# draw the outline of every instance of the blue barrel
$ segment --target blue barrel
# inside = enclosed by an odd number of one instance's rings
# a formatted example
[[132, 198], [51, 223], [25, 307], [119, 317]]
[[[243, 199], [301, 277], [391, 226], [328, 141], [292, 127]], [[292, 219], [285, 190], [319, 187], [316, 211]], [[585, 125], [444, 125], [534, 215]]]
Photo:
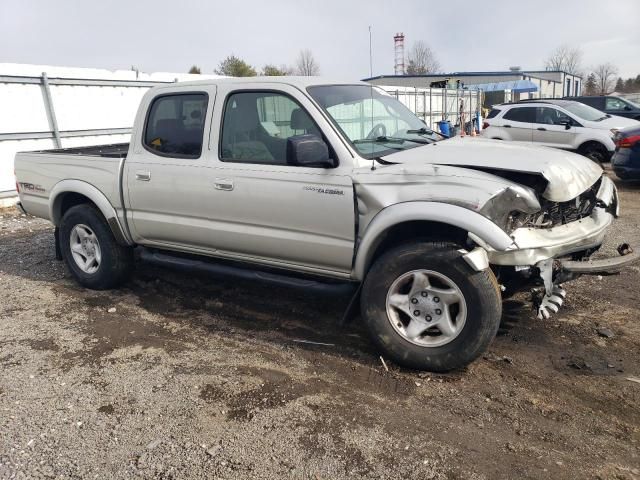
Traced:
[[437, 123], [442, 134], [448, 137], [450, 136], [450, 124], [447, 120], [443, 120]]

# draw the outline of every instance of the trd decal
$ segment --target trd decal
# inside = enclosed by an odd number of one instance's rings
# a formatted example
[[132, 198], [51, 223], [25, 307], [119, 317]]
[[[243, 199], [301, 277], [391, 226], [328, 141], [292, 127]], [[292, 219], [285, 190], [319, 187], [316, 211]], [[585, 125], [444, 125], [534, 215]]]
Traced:
[[45, 190], [42, 186], [29, 183], [20, 182], [19, 184], [21, 189], [25, 191], [36, 192], [41, 192], [39, 193], [45, 192]]
[[303, 186], [303, 190], [309, 191], [313, 191], [319, 193], [331, 195], [344, 195], [344, 190], [327, 188], [314, 186]]

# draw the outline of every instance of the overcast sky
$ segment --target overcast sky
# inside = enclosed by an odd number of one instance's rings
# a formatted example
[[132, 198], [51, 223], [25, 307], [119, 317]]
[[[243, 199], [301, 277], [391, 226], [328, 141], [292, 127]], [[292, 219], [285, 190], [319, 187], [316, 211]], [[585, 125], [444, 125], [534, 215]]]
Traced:
[[222, 58], [233, 53], [259, 68], [266, 64], [293, 64], [298, 51], [306, 47], [314, 53], [323, 74], [357, 79], [369, 76], [369, 24], [373, 34], [373, 74], [392, 74], [394, 61], [393, 36], [395, 32], [404, 32], [408, 48], [415, 40], [425, 40], [435, 51], [444, 71], [504, 70], [516, 64], [526, 69], [542, 69], [550, 51], [563, 42], [583, 48], [585, 67], [608, 61], [617, 65], [622, 77], [640, 74], [640, 0], [537, 0], [529, 3], [511, 0], [440, 1], [322, 0], [245, 0], [241, 1], [149, 0], [0, 0], [0, 62], [29, 63], [114, 69], [128, 69], [132, 64], [145, 72], [160, 71], [186, 72], [192, 64], [200, 65], [204, 74], [212, 72]]

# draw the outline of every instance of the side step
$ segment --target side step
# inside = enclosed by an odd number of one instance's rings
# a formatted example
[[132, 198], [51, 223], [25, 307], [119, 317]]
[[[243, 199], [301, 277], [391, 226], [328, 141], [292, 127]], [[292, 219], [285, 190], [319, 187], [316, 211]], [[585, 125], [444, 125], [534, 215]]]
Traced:
[[321, 293], [337, 295], [352, 296], [358, 288], [358, 284], [349, 281], [331, 283], [308, 278], [302, 278], [271, 272], [250, 269], [243, 266], [237, 266], [226, 263], [192, 257], [177, 256], [166, 253], [138, 247], [140, 259], [148, 263], [175, 268], [185, 271], [199, 271], [221, 277], [231, 277], [283, 286], [289, 288], [315, 291]]

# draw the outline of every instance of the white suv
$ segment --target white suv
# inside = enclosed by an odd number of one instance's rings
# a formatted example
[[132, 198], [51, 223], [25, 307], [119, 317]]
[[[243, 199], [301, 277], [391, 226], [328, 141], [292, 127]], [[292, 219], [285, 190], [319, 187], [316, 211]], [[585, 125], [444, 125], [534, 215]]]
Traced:
[[484, 123], [481, 135], [486, 138], [531, 143], [568, 150], [575, 151], [597, 162], [608, 161], [615, 150], [613, 138], [617, 130], [632, 125], [640, 125], [638, 121], [621, 117], [608, 115], [600, 111], [576, 101], [547, 99], [549, 100], [531, 100], [494, 106]]

